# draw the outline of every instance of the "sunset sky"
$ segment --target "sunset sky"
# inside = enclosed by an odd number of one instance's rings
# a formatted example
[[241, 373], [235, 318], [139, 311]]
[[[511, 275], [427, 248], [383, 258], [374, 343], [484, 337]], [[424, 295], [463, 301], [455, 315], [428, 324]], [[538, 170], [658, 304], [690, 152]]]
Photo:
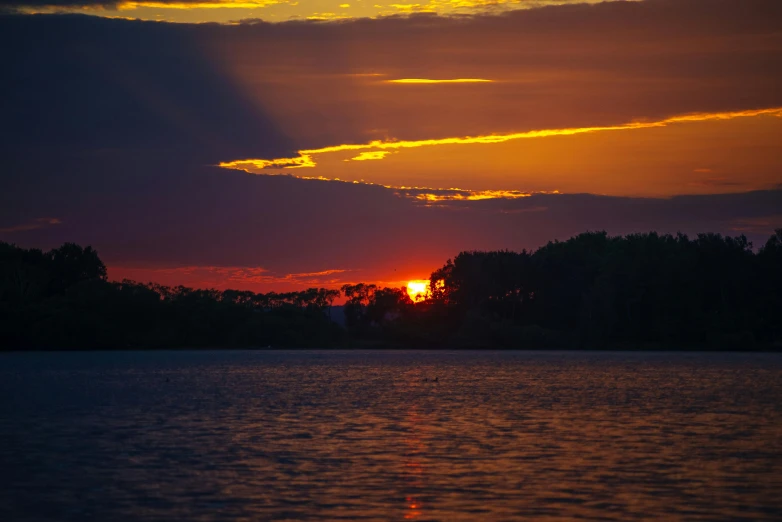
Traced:
[[531, 248], [584, 231], [745, 234], [759, 246], [782, 222], [782, 3], [778, 0], [658, 0], [591, 2], [532, 0], [424, 0], [420, 3], [377, 3], [373, 0], [205, 1], [0, 0], [0, 53], [4, 77], [0, 85], [0, 239], [27, 247], [51, 248], [67, 241], [94, 246], [109, 267], [109, 277], [202, 287], [282, 291], [363, 281], [396, 286], [424, 278], [461, 250]]

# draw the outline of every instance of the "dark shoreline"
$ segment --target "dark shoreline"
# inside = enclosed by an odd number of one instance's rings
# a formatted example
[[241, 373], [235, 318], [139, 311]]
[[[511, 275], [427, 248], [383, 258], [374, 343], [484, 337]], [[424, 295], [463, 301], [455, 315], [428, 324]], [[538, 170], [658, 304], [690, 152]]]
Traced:
[[769, 353], [782, 353], [782, 346], [773, 346], [755, 347], [748, 349], [719, 348], [711, 347], [675, 348], [653, 347], [648, 348], [618, 347], [572, 348], [507, 348], [503, 347], [493, 348], [467, 347], [415, 347], [393, 346], [347, 346], [325, 347], [182, 347], [159, 348], [139, 347], [109, 348], [85, 348], [53, 349], [49, 348], [31, 349], [0, 349], [0, 354], [9, 353], [87, 353], [136, 352], [184, 352], [227, 351], [248, 352], [303, 351], [392, 351], [429, 352], [433, 351], [478, 352], [522, 352], [613, 353]]
[[269, 347], [360, 349], [461, 349], [655, 351], [720, 351], [771, 352], [782, 351], [782, 228], [756, 252], [745, 236], [725, 237], [718, 234], [700, 234], [695, 238], [650, 233], [611, 237], [605, 232], [586, 232], [563, 242], [553, 241], [535, 251], [464, 251], [431, 274], [427, 294], [414, 300], [405, 288], [389, 288], [367, 283], [345, 284], [340, 289], [314, 288], [293, 292], [261, 294], [246, 290], [195, 289], [129, 281], [109, 282], [106, 268], [94, 249], [69, 243], [48, 252], [0, 243], [0, 349], [63, 350], [194, 348], [263, 350]]

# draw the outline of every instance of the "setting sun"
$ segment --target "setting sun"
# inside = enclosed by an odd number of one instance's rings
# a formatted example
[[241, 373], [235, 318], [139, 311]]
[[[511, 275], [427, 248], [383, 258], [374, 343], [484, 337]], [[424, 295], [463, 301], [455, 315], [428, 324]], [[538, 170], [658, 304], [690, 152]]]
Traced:
[[407, 285], [407, 290], [408, 294], [413, 301], [416, 302], [424, 299], [428, 293], [429, 287], [429, 280], [410, 280]]

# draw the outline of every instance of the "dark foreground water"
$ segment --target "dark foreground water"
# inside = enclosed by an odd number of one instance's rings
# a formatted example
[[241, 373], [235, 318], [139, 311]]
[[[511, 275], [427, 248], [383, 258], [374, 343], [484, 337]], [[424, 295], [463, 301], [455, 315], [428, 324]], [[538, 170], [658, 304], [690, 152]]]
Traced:
[[554, 519], [782, 520], [782, 356], [770, 354], [694, 354], [467, 352], [281, 351], [273, 352], [149, 352], [0, 354], [0, 521], [243, 520], [473, 520]]

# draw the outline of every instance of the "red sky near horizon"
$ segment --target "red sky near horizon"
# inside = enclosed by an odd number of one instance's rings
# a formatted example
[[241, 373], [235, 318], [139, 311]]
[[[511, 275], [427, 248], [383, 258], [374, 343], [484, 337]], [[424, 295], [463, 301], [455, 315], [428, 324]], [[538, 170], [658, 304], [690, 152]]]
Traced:
[[604, 229], [613, 234], [637, 232], [746, 234], [759, 246], [782, 222], [782, 8], [777, 0], [706, 0], [442, 2], [411, 4], [311, 1], [110, 2], [87, 0], [13, 0], [0, 18], [0, 42], [9, 74], [0, 91], [2, 110], [0, 240], [47, 249], [68, 240], [93, 245], [108, 264], [110, 277], [189, 286], [284, 291], [365, 281], [396, 286], [427, 276], [462, 249], [529, 249], [588, 230]]

